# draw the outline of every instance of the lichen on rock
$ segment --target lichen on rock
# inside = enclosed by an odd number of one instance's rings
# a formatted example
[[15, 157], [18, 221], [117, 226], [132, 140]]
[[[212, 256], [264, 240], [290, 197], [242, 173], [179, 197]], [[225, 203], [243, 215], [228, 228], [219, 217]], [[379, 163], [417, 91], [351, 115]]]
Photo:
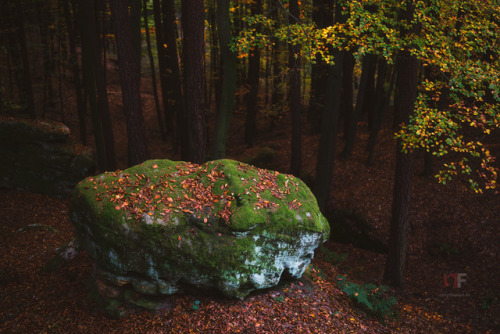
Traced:
[[307, 186], [300, 180], [292, 176], [258, 168], [231, 160], [216, 160], [201, 165], [167, 160], [151, 160], [126, 170], [103, 174], [81, 181], [76, 188], [70, 206], [70, 214], [80, 243], [93, 260], [96, 268], [94, 276], [101, 297], [114, 300], [111, 304], [135, 306], [153, 308], [159, 305], [161, 296], [194, 289], [217, 290], [231, 298], [243, 298], [252, 291], [271, 287], [277, 284], [284, 273], [293, 278], [299, 278], [312, 259], [315, 248], [328, 239], [330, 226], [319, 210], [316, 200]]

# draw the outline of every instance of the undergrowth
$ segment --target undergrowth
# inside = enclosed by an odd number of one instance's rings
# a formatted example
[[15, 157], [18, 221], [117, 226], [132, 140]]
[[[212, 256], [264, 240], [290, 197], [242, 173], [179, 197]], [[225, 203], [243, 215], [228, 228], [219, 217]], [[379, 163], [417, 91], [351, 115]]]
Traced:
[[348, 281], [345, 276], [339, 276], [337, 279], [338, 285], [342, 291], [348, 295], [352, 300], [369, 314], [370, 314], [381, 320], [392, 319], [397, 318], [398, 315], [395, 307], [397, 303], [397, 301], [395, 297], [389, 295], [387, 286], [380, 286], [370, 283], [360, 285], [353, 282]]

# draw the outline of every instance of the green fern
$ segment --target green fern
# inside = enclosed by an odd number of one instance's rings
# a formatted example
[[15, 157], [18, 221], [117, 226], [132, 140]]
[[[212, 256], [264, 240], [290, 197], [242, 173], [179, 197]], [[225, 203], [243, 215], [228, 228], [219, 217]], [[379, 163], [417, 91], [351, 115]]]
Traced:
[[398, 316], [395, 308], [397, 301], [395, 297], [388, 295], [388, 286], [377, 286], [370, 283], [361, 285], [347, 281], [345, 276], [338, 276], [338, 284], [341, 290], [345, 293], [368, 313], [373, 315], [378, 318], [383, 320], [389, 318], [394, 318]]

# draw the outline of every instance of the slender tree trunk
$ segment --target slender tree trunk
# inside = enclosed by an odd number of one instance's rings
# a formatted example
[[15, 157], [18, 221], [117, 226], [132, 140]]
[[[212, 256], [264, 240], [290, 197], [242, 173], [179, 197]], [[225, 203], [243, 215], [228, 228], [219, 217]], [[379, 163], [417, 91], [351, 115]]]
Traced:
[[394, 69], [391, 76], [389, 88], [385, 89], [386, 79], [389, 71], [387, 63], [385, 59], [381, 58], [379, 60], [377, 72], [376, 99], [376, 104], [373, 121], [370, 125], [370, 133], [367, 146], [368, 155], [367, 164], [371, 164], [378, 134], [381, 128], [383, 120], [386, 114], [387, 109], [389, 108], [391, 95], [394, 88], [396, 71]]
[[20, 46], [20, 51], [22, 67], [22, 82], [21, 101], [25, 104], [28, 115], [32, 118], [36, 118], [36, 112], [33, 89], [32, 84], [31, 74], [29, 62], [25, 28], [24, 24], [23, 5], [24, 5], [22, 1], [16, 1], [15, 4], [16, 15], [17, 35], [18, 42]]
[[[132, 39], [136, 55], [138, 70], [141, 74], [142, 51], [141, 32], [141, 12], [142, 4], [141, 0], [128, 0], [129, 4], [129, 13], [130, 23], [132, 30]], [[124, 0], [122, 1], [128, 1]]]
[[349, 121], [351, 116], [354, 112], [353, 99], [354, 93], [353, 82], [354, 68], [355, 62], [354, 57], [352, 51], [343, 51], [343, 59], [342, 82], [342, 88], [341, 107], [340, 116], [343, 121], [343, 133], [344, 139], [348, 131]]
[[[210, 101], [206, 101], [210, 107], [210, 110], [219, 110], [221, 101], [221, 84], [222, 80], [219, 43], [217, 35], [216, 22], [217, 11], [216, 10], [216, 1], [213, 1], [209, 9], [209, 21], [211, 25], [210, 36], [211, 47], [210, 50], [210, 71], [211, 91], [209, 95], [211, 99]], [[212, 106], [212, 102], [216, 103]], [[213, 102], [212, 100], [213, 95]]]
[[[289, 46], [289, 58], [290, 76], [289, 80], [290, 88], [290, 98], [289, 96], [292, 127], [291, 150], [291, 162], [290, 169], [293, 175], [299, 176], [301, 170], [302, 160], [301, 125], [301, 92], [300, 69], [300, 46], [291, 44]], [[292, 16], [291, 20], [298, 20], [300, 14], [299, 9], [298, 0], [290, 0], [289, 5], [290, 15]]]
[[[311, 85], [309, 105], [308, 116], [309, 121], [311, 124], [311, 133], [319, 133], [321, 129], [321, 117], [324, 109], [326, 92], [328, 77], [329, 65], [324, 62], [319, 55], [316, 58], [316, 63], [312, 64], [311, 73]], [[330, 2], [323, 0], [313, 0], [312, 18], [318, 28], [324, 28], [333, 25], [333, 7]]]
[[204, 108], [203, 80], [204, 66], [204, 5], [203, 0], [182, 1], [183, 52], [184, 68], [184, 85], [185, 107], [188, 113], [189, 145], [188, 160], [197, 163], [203, 163], [206, 158], [206, 148], [205, 131]]
[[271, 60], [270, 62], [271, 56], [271, 52], [270, 48], [266, 48], [265, 51], [265, 58], [264, 56], [265, 61], [264, 88], [263, 86], [264, 98], [264, 105], [266, 109], [269, 105], [270, 101], [270, 89], [269, 89], [271, 81]]
[[[384, 277], [388, 284], [395, 287], [403, 287], [404, 281], [404, 275], [406, 260], [407, 238], [411, 197], [413, 162], [412, 154], [402, 152], [401, 142], [398, 139], [396, 155], [396, 168], [395, 172], [390, 232], [389, 241], [389, 247]], [[414, 105], [417, 93], [417, 82], [418, 60], [406, 50], [401, 52], [398, 60], [395, 105], [395, 112], [398, 119], [398, 124], [407, 123], [414, 110]]]
[[324, 213], [328, 207], [328, 200], [330, 196], [330, 191], [337, 145], [338, 122], [339, 120], [342, 85], [343, 52], [339, 51], [334, 51], [334, 58], [335, 64], [329, 69], [328, 80], [327, 93], [323, 112], [321, 128], [320, 141], [318, 151], [316, 169], [316, 176], [314, 192], [320, 208]]
[[345, 135], [346, 144], [342, 153], [342, 157], [348, 157], [351, 155], [354, 145], [356, 135], [357, 125], [360, 116], [364, 108], [365, 99], [366, 99], [368, 90], [370, 89], [370, 82], [373, 78], [374, 74], [374, 65], [376, 65], [376, 56], [372, 54], [369, 54], [364, 57], [363, 62], [362, 71], [355, 109], [354, 108], [354, 113], [349, 116], [348, 123], [347, 132]]
[[[116, 170], [116, 161], [114, 137], [110, 112], [109, 107], [108, 94], [107, 89], [105, 59], [102, 58], [104, 47], [100, 37], [100, 33], [95, 27], [99, 27], [98, 23], [94, 26], [90, 27], [91, 31], [91, 43], [95, 44], [91, 49], [93, 53], [93, 64], [96, 83], [97, 95], [97, 104], [102, 127], [103, 136], [106, 155], [106, 170]], [[96, 24], [99, 20], [98, 11], [94, 9], [95, 11], [94, 15]]]
[[108, 169], [107, 167], [106, 152], [104, 143], [103, 132], [101, 121], [99, 114], [96, 91], [96, 77], [93, 56], [95, 53], [94, 49], [96, 48], [94, 36], [95, 36], [95, 28], [93, 22], [88, 17], [94, 17], [93, 8], [93, 2], [85, 0], [79, 0], [79, 23], [82, 42], [82, 63], [83, 83], [86, 95], [88, 99], [92, 124], [92, 128], [94, 135], [97, 158], [97, 163], [99, 171], [104, 171]]
[[147, 49], [150, 66], [152, 85], [153, 95], [155, 103], [155, 107], [161, 135], [162, 139], [165, 140], [166, 136], [162, 114], [159, 99], [157, 86], [155, 65], [151, 45], [150, 31], [149, 28], [148, 19], [147, 0], [143, 0], [143, 17], [145, 30]]
[[172, 131], [172, 138], [176, 146], [180, 146], [182, 156], [187, 156], [189, 141], [187, 118], [184, 104], [181, 77], [181, 71], [179, 65], [177, 42], [178, 31], [176, 22], [175, 5], [174, 0], [164, 0], [162, 5], [163, 23], [163, 35], [165, 36], [166, 52], [166, 79], [168, 84], [167, 89], [167, 102], [169, 110], [165, 111], [167, 126], [167, 131]]
[[231, 32], [229, 10], [230, 0], [217, 0], [217, 27], [221, 53], [223, 81], [222, 82], [222, 91], [220, 108], [217, 114], [216, 123], [212, 140], [212, 144], [211, 159], [220, 159], [225, 157], [226, 140], [235, 103], [235, 92], [237, 71], [236, 64], [237, 66], [236, 55], [230, 50]]
[[146, 133], [141, 104], [140, 89], [140, 75], [137, 54], [133, 39], [134, 33], [129, 14], [129, 7], [127, 1], [119, 0], [110, 0], [112, 15], [114, 15], [116, 43], [119, 66], [120, 83], [122, 91], [123, 108], [126, 116], [128, 145], [128, 165], [133, 165], [141, 163], [149, 158], [149, 153], [146, 140]]
[[40, 35], [40, 44], [44, 82], [43, 87], [43, 96], [41, 105], [41, 109], [42, 118], [44, 118], [47, 110], [48, 105], [52, 106], [53, 102], [53, 88], [52, 83], [53, 63], [52, 65], [53, 57], [51, 53], [48, 23], [49, 19], [47, 19], [47, 8], [43, 8], [44, 6], [43, 2], [38, 2], [36, 6], [38, 18], [38, 23]]
[[162, 16], [161, 0], [153, 0], [153, 11], [155, 26], [155, 30], [157, 50], [159, 70], [160, 82], [164, 115], [164, 126], [167, 134], [172, 135], [173, 129], [173, 117], [168, 113], [172, 113], [172, 108], [170, 108], [168, 92], [168, 74], [166, 56], [166, 46], [164, 31], [164, 24]]
[[69, 4], [70, 0], [62, 0], [63, 7], [68, 34], [70, 58], [70, 63], [73, 73], [73, 81], [77, 103], [77, 113], [79, 121], [80, 141], [87, 146], [86, 112], [86, 107], [83, 98], [83, 89], [80, 76], [80, 71], [78, 61], [78, 56], [76, 52], [76, 36], [74, 23], [71, 17]]
[[[245, 97], [246, 97], [246, 105], [247, 111], [245, 127], [245, 142], [248, 147], [252, 147], [254, 145], [257, 128], [256, 124], [257, 120], [257, 115], [258, 97], [259, 87], [260, 71], [261, 51], [259, 48], [255, 48], [250, 52], [247, 79], [247, 85], [249, 90]], [[262, 13], [262, 0], [256, 0], [252, 5], [252, 15], [258, 15]], [[256, 30], [260, 31], [259, 26]]]

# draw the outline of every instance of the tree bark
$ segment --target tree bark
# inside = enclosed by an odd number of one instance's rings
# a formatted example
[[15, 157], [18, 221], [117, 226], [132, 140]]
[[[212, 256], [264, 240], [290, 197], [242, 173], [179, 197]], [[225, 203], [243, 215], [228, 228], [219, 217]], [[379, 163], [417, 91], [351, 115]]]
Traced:
[[[308, 110], [308, 118], [311, 125], [311, 133], [319, 133], [321, 129], [321, 117], [325, 104], [325, 100], [328, 78], [329, 65], [324, 62], [319, 55], [316, 58], [316, 63], [311, 65], [311, 84], [309, 105]], [[333, 8], [332, 4], [323, 0], [313, 0], [312, 18], [318, 28], [324, 28], [333, 25]]]
[[354, 111], [348, 119], [347, 133], [345, 133], [345, 138], [346, 142], [342, 154], [343, 157], [348, 157], [351, 155], [354, 145], [358, 121], [362, 113], [368, 93], [370, 89], [370, 82], [373, 81], [375, 65], [376, 65], [376, 56], [372, 54], [369, 54], [364, 56], [360, 83]]
[[385, 89], [386, 79], [390, 71], [387, 62], [384, 58], [380, 58], [378, 64], [377, 73], [376, 96], [376, 105], [372, 121], [370, 124], [370, 132], [367, 147], [368, 155], [367, 164], [371, 164], [378, 134], [381, 128], [383, 120], [386, 114], [387, 109], [389, 108], [391, 95], [394, 88], [396, 70], [393, 70], [390, 79], [390, 83], [389, 88]]
[[141, 163], [149, 158], [149, 153], [146, 138], [146, 133], [141, 104], [140, 89], [140, 75], [136, 49], [133, 38], [133, 28], [129, 14], [129, 6], [128, 1], [120, 0], [111, 0], [111, 9], [115, 24], [115, 33], [117, 52], [119, 64], [119, 74], [122, 93], [123, 110], [126, 116], [128, 147], [128, 164], [129, 166]]
[[[289, 44], [289, 59], [290, 75], [289, 82], [290, 88], [289, 106], [291, 114], [291, 125], [292, 129], [291, 148], [291, 156], [290, 169], [292, 174], [299, 176], [301, 170], [302, 160], [301, 125], [301, 92], [300, 69], [300, 49], [299, 45]], [[298, 0], [290, 0], [289, 5], [290, 15], [292, 16], [291, 20], [298, 20], [300, 14], [299, 9]]]
[[[258, 95], [259, 89], [260, 69], [261, 51], [257, 46], [250, 52], [247, 79], [247, 85], [249, 90], [245, 97], [246, 97], [246, 107], [247, 111], [245, 127], [245, 142], [248, 147], [252, 147], [254, 145], [257, 129], [256, 123], [257, 121], [257, 115]], [[252, 5], [252, 15], [258, 15], [262, 13], [262, 0], [256, 0]], [[257, 28], [258, 32], [260, 30], [258, 26]]]
[[189, 150], [187, 159], [195, 163], [203, 163], [206, 158], [205, 124], [204, 117], [204, 95], [203, 91], [204, 83], [203, 77], [204, 69], [204, 5], [203, 0], [193, 0], [191, 1], [182, 1], [183, 52], [184, 68], [184, 86], [185, 106], [188, 118]]
[[94, 36], [95, 36], [95, 27], [89, 17], [94, 17], [92, 1], [80, 0], [78, 8], [79, 12], [78, 16], [79, 20], [80, 33], [82, 42], [82, 72], [84, 91], [89, 104], [92, 126], [92, 130], [94, 135], [98, 169], [101, 171], [107, 170], [106, 150], [104, 143], [103, 131], [98, 107], [96, 91], [96, 76], [93, 56], [95, 53], [94, 49], [96, 48]]
[[21, 81], [19, 82], [20, 92], [20, 104], [25, 106], [28, 115], [35, 120], [36, 116], [36, 112], [30, 67], [29, 62], [27, 45], [23, 9], [23, 1], [15, 1], [15, 24], [13, 28], [16, 32], [17, 43], [19, 43], [21, 64]]
[[157, 85], [155, 64], [151, 46], [150, 30], [149, 29], [148, 19], [147, 0], [143, 0], [143, 18], [145, 30], [147, 49], [150, 66], [151, 76], [153, 95], [155, 103], [155, 107], [161, 135], [162, 139], [165, 140], [166, 136], [162, 114], [159, 99]]
[[165, 74], [166, 84], [166, 94], [164, 106], [168, 108], [165, 112], [166, 126], [167, 132], [171, 132], [171, 137], [175, 146], [180, 148], [182, 157], [186, 157], [188, 153], [189, 138], [182, 86], [181, 73], [179, 62], [177, 44], [178, 28], [176, 23], [175, 0], [163, 0], [161, 8], [163, 19], [163, 35], [165, 38], [165, 62], [166, 70]]
[[[411, 200], [412, 175], [413, 169], [413, 157], [411, 153], [403, 153], [400, 140], [398, 139], [396, 153], [396, 165], [394, 183], [390, 232], [388, 253], [384, 277], [388, 284], [394, 287], [403, 287], [404, 283], [404, 275], [406, 260], [407, 237], [409, 222], [409, 216]], [[416, 57], [411, 55], [409, 51], [403, 50], [398, 58], [396, 92], [394, 106], [398, 124], [408, 123], [411, 114], [414, 110], [414, 105], [417, 93], [417, 82], [418, 61]]]
[[77, 113], [79, 122], [80, 140], [84, 145], [87, 145], [86, 111], [86, 107], [83, 98], [83, 89], [80, 76], [80, 71], [78, 61], [78, 56], [76, 52], [76, 35], [74, 23], [71, 17], [69, 5], [70, 0], [62, 0], [63, 7], [68, 34], [70, 58], [70, 62], [73, 73], [73, 81], [77, 103]]
[[328, 200], [330, 196], [330, 190], [334, 166], [334, 162], [336, 153], [337, 142], [338, 124], [339, 119], [342, 84], [343, 52], [339, 51], [334, 51], [334, 58], [335, 64], [329, 68], [328, 78], [327, 93], [323, 111], [319, 146], [316, 167], [316, 177], [314, 191], [319, 206], [324, 214], [328, 206]]
[[225, 157], [225, 152], [227, 135], [235, 103], [235, 93], [237, 72], [237, 66], [236, 55], [230, 50], [231, 32], [229, 10], [230, 0], [217, 0], [217, 14], [216, 12], [218, 34], [221, 53], [223, 79], [222, 84], [221, 99], [220, 108], [217, 114], [215, 127], [212, 142], [211, 159], [220, 159]]

